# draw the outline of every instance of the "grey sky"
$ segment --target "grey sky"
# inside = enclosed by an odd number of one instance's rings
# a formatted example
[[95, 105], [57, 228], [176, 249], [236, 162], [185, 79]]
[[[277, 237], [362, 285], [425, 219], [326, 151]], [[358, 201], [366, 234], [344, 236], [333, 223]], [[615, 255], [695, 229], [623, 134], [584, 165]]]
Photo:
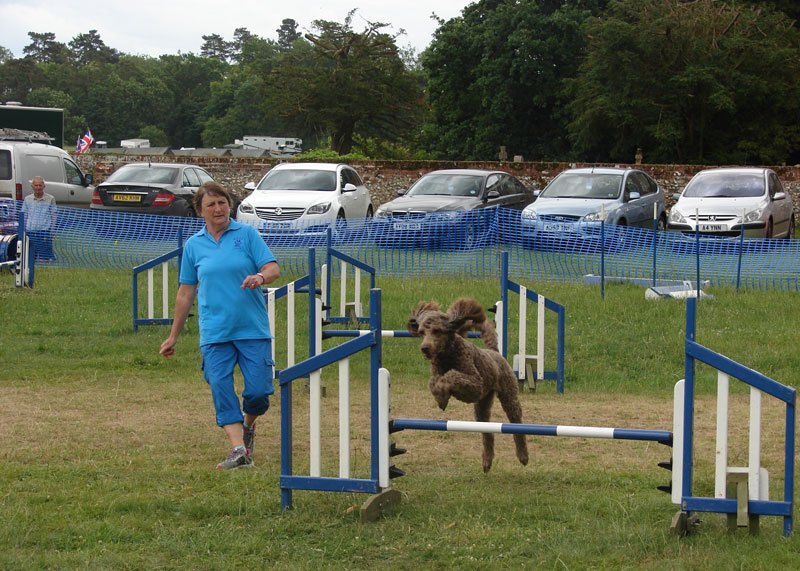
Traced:
[[446, 20], [460, 15], [463, 8], [472, 2], [465, 0], [439, 0], [435, 2], [416, 0], [358, 2], [353, 0], [291, 0], [280, 2], [249, 0], [232, 0], [225, 2], [218, 0], [140, 0], [117, 2], [112, 0], [67, 2], [60, 0], [0, 0], [0, 45], [12, 51], [16, 57], [22, 57], [22, 48], [30, 43], [28, 32], [53, 32], [59, 42], [67, 43], [76, 35], [96, 29], [106, 45], [125, 53], [155, 56], [180, 53], [199, 53], [203, 35], [217, 33], [230, 41], [236, 28], [243, 27], [264, 38], [277, 39], [276, 30], [284, 18], [292, 18], [298, 23], [300, 32], [308, 30], [312, 21], [318, 19], [343, 22], [350, 9], [358, 8], [352, 24], [355, 30], [363, 29], [365, 20], [390, 24], [393, 31], [405, 30], [406, 34], [397, 39], [400, 47], [412, 46], [419, 52], [426, 48], [438, 24], [431, 17], [432, 12]]

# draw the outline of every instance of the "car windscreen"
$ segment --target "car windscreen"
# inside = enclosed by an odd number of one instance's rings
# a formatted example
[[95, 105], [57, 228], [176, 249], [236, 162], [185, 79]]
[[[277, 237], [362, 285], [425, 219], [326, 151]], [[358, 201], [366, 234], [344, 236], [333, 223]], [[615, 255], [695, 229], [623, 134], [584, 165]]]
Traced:
[[419, 196], [436, 195], [451, 196], [478, 197], [481, 192], [483, 176], [459, 174], [435, 174], [423, 176], [407, 191], [406, 196]]
[[540, 195], [550, 198], [574, 198], [597, 199], [614, 199], [620, 196], [621, 187], [623, 176], [619, 174], [577, 173], [565, 173], [558, 176]]
[[719, 172], [715, 173], [708, 173], [696, 176], [687, 185], [682, 195], [686, 197], [713, 197], [726, 198], [757, 197], [765, 194], [765, 184], [763, 175], [759, 173], [729, 173]]
[[166, 184], [175, 184], [179, 170], [175, 168], [154, 167], [142, 166], [129, 166], [121, 168], [113, 173], [105, 182], [126, 183], [143, 183]]
[[272, 170], [268, 174], [258, 185], [258, 190], [295, 190], [318, 191], [336, 191], [336, 173], [333, 171], [328, 171], [308, 169], [291, 170]]

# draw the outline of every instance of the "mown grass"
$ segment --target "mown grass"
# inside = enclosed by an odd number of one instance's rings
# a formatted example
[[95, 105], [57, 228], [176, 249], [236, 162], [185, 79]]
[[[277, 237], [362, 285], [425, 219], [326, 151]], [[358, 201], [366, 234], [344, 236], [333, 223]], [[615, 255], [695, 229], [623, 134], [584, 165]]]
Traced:
[[[129, 272], [58, 269], [37, 269], [35, 290], [16, 290], [7, 274], [0, 281], [2, 328], [0, 335], [0, 504], [5, 525], [0, 526], [0, 569], [223, 569], [258, 568], [395, 569], [622, 568], [653, 569], [796, 568], [800, 565], [797, 538], [783, 539], [781, 519], [763, 517], [761, 535], [727, 534], [724, 516], [708, 514], [694, 535], [679, 540], [668, 533], [675, 506], [655, 486], [668, 482], [669, 474], [655, 465], [669, 456], [669, 449], [657, 444], [576, 439], [530, 438], [531, 464], [525, 468], [516, 463], [511, 442], [498, 436], [496, 464], [486, 476], [480, 470], [480, 436], [450, 433], [403, 432], [393, 438], [409, 452], [393, 461], [408, 473], [393, 484], [405, 497], [398, 510], [374, 525], [359, 524], [360, 495], [294, 492], [294, 511], [280, 513], [278, 401], [260, 423], [253, 470], [219, 474], [211, 468], [227, 452], [200, 372], [195, 323], [181, 338], [176, 357], [166, 361], [156, 354], [166, 327], [144, 327], [132, 333]], [[609, 284], [604, 301], [594, 287], [548, 282], [523, 284], [567, 306], [566, 393], [558, 396], [549, 382], [522, 396], [526, 422], [671, 429], [671, 387], [683, 374], [684, 303], [676, 301], [645, 302], [642, 288]], [[699, 304], [698, 341], [786, 384], [798, 386], [800, 332], [792, 318], [800, 313], [800, 299], [795, 293], [713, 291], [715, 299]], [[442, 414], [427, 393], [428, 368], [411, 339], [384, 339], [383, 365], [392, 372], [393, 416], [470, 419], [471, 406], [455, 402]], [[410, 309], [418, 299], [437, 299], [445, 305], [459, 295], [472, 295], [488, 306], [500, 296], [496, 280], [448, 279], [405, 280], [381, 278], [384, 329], [402, 329]], [[711, 494], [714, 419], [713, 372], [701, 369], [698, 403], [697, 492]], [[368, 471], [366, 356], [353, 358], [353, 475]], [[770, 471], [773, 498], [782, 487], [781, 408], [765, 405], [764, 464]], [[336, 472], [336, 382], [334, 370], [323, 377], [328, 391], [323, 422], [324, 472]], [[300, 387], [295, 392], [297, 472], [306, 466], [307, 397]], [[732, 427], [732, 462], [745, 461], [746, 427]], [[746, 415], [745, 392], [739, 389], [732, 399], [733, 411]], [[301, 354], [307, 341], [297, 336]], [[279, 345], [279, 367], [286, 350]], [[498, 406], [493, 419], [503, 419]]]

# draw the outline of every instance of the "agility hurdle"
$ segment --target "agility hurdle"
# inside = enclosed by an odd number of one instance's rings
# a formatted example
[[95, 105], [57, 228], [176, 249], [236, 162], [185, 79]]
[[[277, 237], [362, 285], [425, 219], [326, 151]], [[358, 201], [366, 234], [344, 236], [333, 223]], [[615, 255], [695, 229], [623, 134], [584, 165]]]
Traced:
[[[334, 248], [330, 244], [330, 230], [329, 233], [329, 242], [326, 253], [326, 260], [321, 269], [321, 276], [322, 296], [324, 304], [323, 317], [328, 323], [369, 323], [369, 317], [364, 312], [361, 289], [362, 283], [362, 271], [369, 276], [369, 290], [376, 288], [376, 272], [375, 268]], [[335, 259], [339, 260], [339, 277], [340, 281], [338, 314], [332, 314], [333, 305], [331, 297], [332, 293], [332, 277]], [[347, 300], [349, 266], [353, 271], [353, 299]]]
[[[672, 466], [682, 474], [678, 481], [679, 488], [673, 490], [673, 502], [680, 503], [681, 509], [672, 525], [679, 531], [686, 531], [693, 512], [710, 512], [727, 514], [730, 526], [734, 519], [739, 527], [749, 526], [752, 532], [756, 530], [758, 516], [778, 516], [784, 519], [784, 536], [791, 536], [793, 525], [793, 507], [796, 405], [796, 389], [782, 384], [703, 346], [696, 342], [696, 298], [688, 298], [687, 302], [685, 352], [685, 394], [682, 417], [676, 424], [681, 424], [682, 442], [676, 442], [676, 449], [680, 448], [680, 466]], [[695, 370], [697, 362], [706, 364], [718, 370], [715, 482], [715, 497], [702, 497], [693, 495], [693, 437]], [[785, 403], [784, 472], [783, 500], [769, 500], [768, 474], [761, 466], [761, 401], [763, 393]], [[750, 403], [748, 467], [727, 467], [728, 389], [730, 376], [750, 386]], [[728, 493], [729, 484], [733, 484], [734, 493]]]
[[[501, 258], [501, 298], [497, 305], [496, 321], [500, 324], [499, 347], [502, 356], [507, 357], [510, 306], [508, 292], [518, 293], [518, 352], [513, 356], [512, 367], [521, 383], [530, 385], [532, 380], [534, 389], [538, 380], [556, 380], [557, 392], [563, 393], [565, 369], [564, 361], [565, 307], [510, 280], [509, 271], [508, 252], [503, 252]], [[556, 368], [553, 372], [545, 370], [545, 319], [546, 309], [553, 312], [557, 315]], [[536, 354], [529, 354], [527, 350], [527, 302], [535, 303], [537, 308]], [[536, 370], [532, 370], [535, 364]]]
[[[281, 470], [280, 481], [282, 510], [292, 509], [292, 492], [296, 489], [305, 490], [370, 493], [388, 492], [387, 496], [399, 499], [399, 493], [389, 491], [388, 465], [381, 467], [380, 447], [388, 444], [388, 422], [381, 425], [379, 414], [371, 414], [370, 433], [370, 473], [368, 478], [354, 478], [350, 475], [349, 456], [349, 383], [346, 379], [349, 375], [349, 357], [366, 349], [370, 349], [371, 411], [377, 411], [379, 407], [378, 384], [381, 354], [380, 318], [381, 314], [380, 290], [373, 288], [370, 292], [370, 332], [313, 356], [302, 362], [281, 371], [278, 376], [281, 393]], [[320, 429], [319, 390], [314, 387], [318, 383], [321, 369], [334, 363], [340, 363], [340, 420], [339, 477], [326, 477], [321, 475], [321, 450], [318, 443]], [[311, 435], [309, 475], [303, 476], [293, 474], [292, 382], [310, 376], [311, 387], [310, 404], [310, 429]], [[315, 312], [321, 308], [321, 302], [313, 303]]]
[[[175, 295], [170, 295], [169, 267], [172, 259], [177, 258], [177, 271], [179, 275], [183, 251], [183, 234], [182, 229], [178, 227], [178, 242], [176, 248], [162, 255], [132, 268], [132, 323], [134, 332], [137, 332], [140, 325], [160, 325], [171, 324], [173, 320], [170, 316], [170, 299], [175, 300]], [[146, 271], [147, 280], [146, 298], [147, 302], [146, 317], [139, 317], [140, 312], [139, 303], [139, 275]], [[155, 272], [157, 267], [161, 268], [160, 288], [161, 292], [161, 318], [155, 316], [155, 293], [156, 289]], [[176, 289], [180, 285], [177, 276], [174, 281]]]

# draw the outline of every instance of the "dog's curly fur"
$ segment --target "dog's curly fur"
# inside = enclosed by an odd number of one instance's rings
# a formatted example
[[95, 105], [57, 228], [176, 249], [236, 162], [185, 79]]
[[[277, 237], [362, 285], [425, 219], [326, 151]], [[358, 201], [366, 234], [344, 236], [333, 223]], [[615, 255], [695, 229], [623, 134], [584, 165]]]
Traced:
[[[413, 310], [406, 327], [411, 334], [422, 338], [420, 349], [424, 356], [431, 361], [431, 374], [429, 388], [439, 407], [445, 410], [451, 396], [466, 403], [473, 403], [476, 421], [490, 421], [491, 409], [496, 394], [510, 422], [522, 423], [522, 411], [519, 399], [518, 381], [508, 363], [498, 350], [497, 334], [493, 322], [488, 320], [483, 309], [476, 300], [469, 298], [459, 298], [449, 306], [445, 314], [437, 302], [420, 302]], [[494, 458], [494, 434], [484, 432], [483, 437], [483, 471], [489, 472]], [[524, 434], [515, 434], [516, 456], [523, 465], [528, 464], [528, 450]], [[470, 329], [478, 330], [487, 348], [483, 349], [464, 339]]]

